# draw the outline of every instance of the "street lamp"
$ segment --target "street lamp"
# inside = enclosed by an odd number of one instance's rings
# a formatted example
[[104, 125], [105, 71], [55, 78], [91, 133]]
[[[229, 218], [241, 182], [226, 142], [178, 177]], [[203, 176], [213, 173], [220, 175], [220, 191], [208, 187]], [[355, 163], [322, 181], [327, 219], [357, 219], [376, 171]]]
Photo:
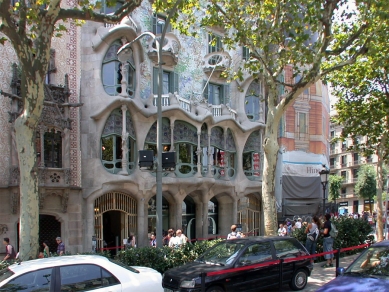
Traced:
[[163, 130], [162, 121], [162, 81], [163, 73], [162, 66], [163, 64], [161, 59], [162, 53], [162, 47], [164, 43], [165, 37], [170, 20], [173, 15], [176, 11], [181, 0], [177, 0], [173, 7], [171, 8], [169, 12], [159, 40], [156, 37], [154, 33], [148, 32], [144, 32], [130, 42], [120, 47], [117, 53], [118, 55], [125, 50], [131, 46], [134, 42], [147, 35], [153, 38], [156, 43], [157, 56], [158, 70], [158, 75], [157, 84], [158, 88], [157, 97], [157, 159], [156, 182], [156, 242], [158, 247], [162, 247], [163, 243], [162, 236], [163, 238], [162, 227], [162, 153], [163, 149], [162, 144], [162, 128]]
[[325, 196], [326, 189], [328, 182], [328, 176], [330, 172], [329, 169], [327, 169], [325, 165], [323, 165], [323, 169], [319, 172], [321, 180], [321, 182], [323, 189], [323, 217], [325, 214], [325, 206], [326, 194]]

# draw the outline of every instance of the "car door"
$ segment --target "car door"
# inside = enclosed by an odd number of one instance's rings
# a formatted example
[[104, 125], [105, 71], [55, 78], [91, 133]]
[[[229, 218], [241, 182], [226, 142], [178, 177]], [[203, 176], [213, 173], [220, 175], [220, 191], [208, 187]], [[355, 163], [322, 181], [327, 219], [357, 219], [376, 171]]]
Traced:
[[48, 291], [46, 292], [53, 291], [53, 289], [50, 290], [52, 272], [53, 268], [44, 268], [46, 269], [41, 269], [28, 272], [21, 275], [12, 279], [6, 284], [0, 288], [0, 291], [37, 291], [41, 292]]
[[[277, 240], [273, 241], [275, 250], [276, 258], [279, 259], [296, 258], [302, 255], [302, 251], [301, 250], [294, 240], [291, 237], [290, 239], [286, 238], [281, 240]], [[283, 267], [283, 280], [284, 282], [289, 281], [292, 277], [297, 262], [290, 262], [288, 263], [284, 263], [282, 269]]]
[[97, 265], [89, 264], [79, 264], [75, 265], [60, 266], [60, 292], [75, 291], [87, 291], [110, 292], [122, 292], [122, 286], [119, 280], [111, 273], [105, 269]]
[[235, 267], [241, 272], [237, 272], [233, 278], [233, 291], [254, 291], [274, 285], [274, 283], [277, 279], [278, 275], [278, 269], [277, 265], [267, 265], [258, 267], [258, 264], [264, 264], [273, 261], [271, 243], [272, 242], [258, 242], [248, 246], [243, 252], [236, 262]]

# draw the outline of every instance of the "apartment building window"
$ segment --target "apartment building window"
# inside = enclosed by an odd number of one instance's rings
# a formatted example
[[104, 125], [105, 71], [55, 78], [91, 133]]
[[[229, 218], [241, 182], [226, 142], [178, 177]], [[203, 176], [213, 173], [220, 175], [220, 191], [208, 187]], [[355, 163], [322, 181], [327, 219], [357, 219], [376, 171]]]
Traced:
[[335, 138], [335, 131], [331, 131], [330, 134], [331, 139]]
[[368, 155], [366, 159], [367, 163], [372, 163], [372, 159], [373, 160], [371, 155], [369, 155], [369, 157]]
[[344, 152], [347, 148], [347, 141], [342, 141], [342, 149]]
[[335, 166], [335, 160], [336, 162], [335, 158], [330, 158], [330, 168], [334, 168]]
[[331, 143], [330, 146], [330, 151], [333, 152], [334, 152], [336, 147], [335, 148], [336, 144], [337, 143]]
[[210, 53], [222, 51], [222, 47], [221, 36], [220, 36], [213, 34], [209, 33], [208, 36], [208, 53]]
[[353, 169], [353, 182], [356, 183], [358, 179], [358, 169]]
[[[155, 35], [160, 34], [162, 34], [162, 32], [165, 26], [166, 22], [166, 16], [161, 15], [157, 14], [154, 14], [153, 17], [153, 32]], [[169, 32], [171, 31], [171, 27], [169, 24], [165, 32]]]
[[342, 167], [346, 167], [347, 165], [347, 155], [342, 155], [341, 158], [341, 165]]
[[[162, 94], [174, 93], [179, 91], [179, 76], [177, 73], [163, 70], [162, 77]], [[158, 76], [159, 72], [158, 68], [153, 68], [153, 92], [154, 94], [158, 94]]]
[[250, 57], [250, 51], [248, 47], [244, 46], [243, 48], [242, 46], [242, 59], [246, 61], [248, 61]]
[[205, 88], [204, 93], [204, 97], [207, 101], [208, 99], [208, 104], [217, 105], [224, 104], [228, 104], [229, 102], [229, 85], [227, 84], [223, 84], [208, 83]]
[[[122, 68], [123, 64], [118, 60], [117, 51], [122, 46], [121, 41], [117, 40], [110, 46], [107, 52], [104, 57], [102, 65], [102, 77], [103, 87], [108, 95], [115, 96], [121, 93], [122, 85], [121, 86], [122, 78]], [[132, 57], [123, 65], [128, 66], [127, 71], [127, 92], [130, 96], [134, 94], [135, 88], [135, 67], [134, 62]]]
[[44, 163], [45, 167], [58, 168], [62, 168], [62, 134], [61, 132], [57, 132], [56, 133], [54, 129], [49, 132], [44, 133]]
[[344, 198], [346, 195], [346, 188], [341, 188], [341, 194]]
[[277, 88], [279, 96], [280, 96], [284, 95], [285, 91], [285, 87], [283, 83], [285, 82], [285, 78], [284, 73], [283, 71], [277, 78], [277, 82], [278, 80], [279, 82], [277, 86]]
[[253, 81], [250, 85], [246, 93], [245, 102], [245, 109], [246, 115], [250, 121], [258, 121], [260, 117], [260, 102], [261, 104], [260, 98], [262, 95], [262, 83], [258, 81]]
[[297, 132], [300, 134], [306, 134], [308, 133], [307, 118], [307, 113], [299, 112], [297, 115], [298, 120], [297, 121]]
[[[295, 84], [299, 83], [302, 78], [302, 77], [299, 73], [295, 78]], [[303, 91], [303, 95], [309, 95], [309, 88], [307, 88]]]
[[357, 153], [353, 153], [353, 159], [354, 165], [358, 165], [359, 163], [359, 154]]
[[347, 180], [347, 172], [345, 171], [341, 171], [341, 177], [343, 178], [343, 182], [346, 182]]

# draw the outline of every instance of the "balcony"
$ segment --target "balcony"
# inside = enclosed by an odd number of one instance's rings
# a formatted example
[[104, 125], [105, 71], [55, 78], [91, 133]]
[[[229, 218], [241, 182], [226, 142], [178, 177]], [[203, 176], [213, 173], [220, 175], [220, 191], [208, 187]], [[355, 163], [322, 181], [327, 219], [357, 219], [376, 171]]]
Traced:
[[[162, 107], [168, 107], [174, 105], [179, 104], [181, 109], [187, 112], [191, 112], [193, 108], [195, 108], [202, 102], [204, 106], [204, 101], [198, 101], [186, 99], [175, 94], [161, 94], [161, 103]], [[222, 104], [218, 105], [206, 104], [208, 105], [208, 109], [212, 114], [212, 116], [217, 117], [228, 116], [235, 121], [237, 118], [237, 112], [233, 109], [228, 106]], [[157, 100], [158, 96], [154, 94], [153, 105], [157, 107]]]
[[220, 77], [220, 74], [225, 71], [229, 68], [231, 63], [231, 59], [230, 55], [226, 52], [214, 52], [208, 54], [204, 57], [203, 64], [203, 71], [208, 74], [216, 73], [217, 77]]
[[[161, 61], [167, 66], [175, 66], [178, 62], [178, 55], [181, 47], [180, 43], [178, 39], [174, 33], [168, 32], [165, 36], [164, 43], [162, 46], [162, 52]], [[147, 48], [147, 53], [149, 57], [154, 63], [158, 63], [158, 54], [155, 41], [151, 38], [149, 38], [149, 42]], [[160, 42], [160, 35], [155, 38]]]

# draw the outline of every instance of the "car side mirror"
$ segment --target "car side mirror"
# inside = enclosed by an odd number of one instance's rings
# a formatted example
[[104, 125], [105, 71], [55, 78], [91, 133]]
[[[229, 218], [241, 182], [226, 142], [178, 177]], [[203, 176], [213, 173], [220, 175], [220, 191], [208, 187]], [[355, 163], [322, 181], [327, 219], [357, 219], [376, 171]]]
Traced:
[[337, 267], [336, 273], [338, 276], [341, 275], [343, 275], [345, 271], [345, 268], [343, 267], [339, 267], [338, 269]]

